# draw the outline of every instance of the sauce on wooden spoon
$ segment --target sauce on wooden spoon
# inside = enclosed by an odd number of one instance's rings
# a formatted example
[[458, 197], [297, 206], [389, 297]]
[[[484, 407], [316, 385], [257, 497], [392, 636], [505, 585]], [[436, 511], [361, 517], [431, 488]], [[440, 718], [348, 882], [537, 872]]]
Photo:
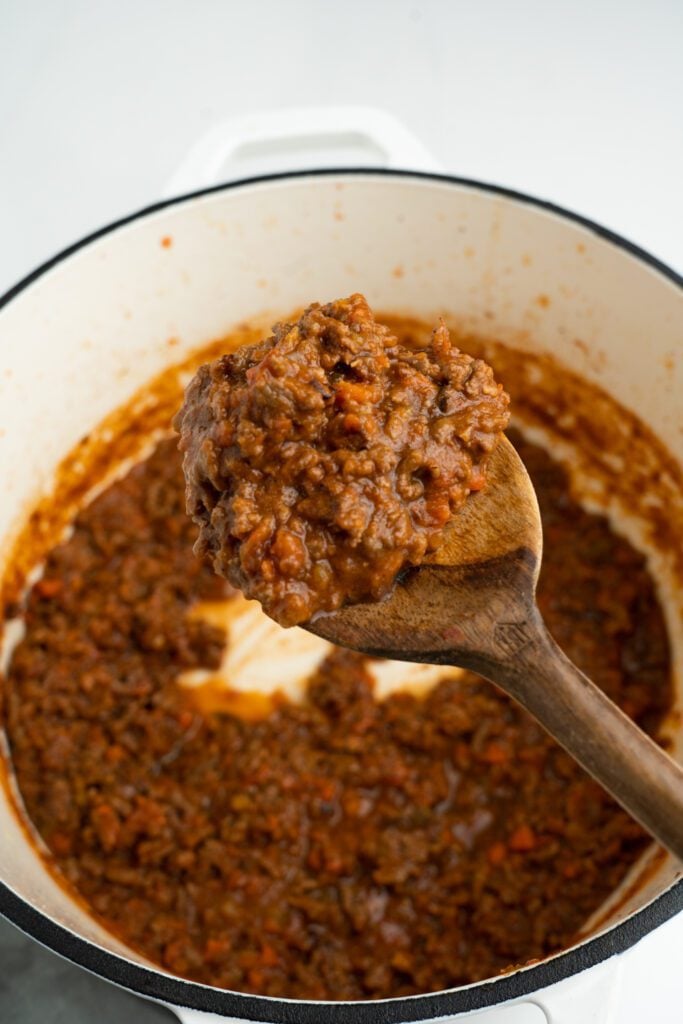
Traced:
[[199, 370], [176, 422], [181, 435], [189, 510], [200, 525], [199, 552], [212, 558], [214, 567], [284, 625], [299, 623], [329, 641], [377, 657], [466, 667], [493, 681], [522, 704], [654, 837], [683, 860], [683, 771], [568, 660], [547, 632], [534, 600], [542, 553], [542, 530], [536, 495], [521, 460], [501, 433], [506, 424], [508, 399], [487, 365], [452, 348], [444, 325], [437, 327], [429, 351], [403, 350], [387, 329], [377, 325], [362, 295], [325, 306], [310, 306], [297, 325], [278, 325], [270, 339]]

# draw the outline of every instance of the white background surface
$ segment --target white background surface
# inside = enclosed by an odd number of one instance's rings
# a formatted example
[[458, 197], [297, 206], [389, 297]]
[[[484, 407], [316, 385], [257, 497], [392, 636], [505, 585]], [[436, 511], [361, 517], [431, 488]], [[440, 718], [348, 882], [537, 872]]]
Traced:
[[[373, 0], [290, 2], [263, 0], [0, 0], [0, 292], [82, 234], [156, 200], [191, 144], [218, 120], [259, 110], [311, 104], [368, 104], [392, 111], [421, 138], [446, 170], [530, 192], [565, 205], [618, 231], [679, 270], [683, 268], [683, 1], [671, 0], [576, 0], [572, 4], [547, 0]], [[628, 953], [615, 1024], [679, 1024], [683, 1019], [683, 915]]]

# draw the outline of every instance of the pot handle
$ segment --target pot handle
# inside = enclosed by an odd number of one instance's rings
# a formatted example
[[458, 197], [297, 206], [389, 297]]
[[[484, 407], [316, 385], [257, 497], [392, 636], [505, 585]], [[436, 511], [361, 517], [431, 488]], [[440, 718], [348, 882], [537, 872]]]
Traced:
[[361, 106], [329, 106], [265, 111], [224, 120], [216, 124], [196, 141], [163, 190], [163, 198], [171, 198], [206, 188], [223, 181], [281, 170], [359, 165], [437, 172], [442, 168], [423, 144], [400, 120], [385, 110]]
[[168, 1007], [177, 1017], [182, 1024], [245, 1024], [245, 1022], [234, 1018], [196, 1010], [189, 1008], [172, 1005]]
[[568, 978], [529, 998], [535, 1005], [542, 1009], [549, 1024], [617, 1024], [621, 1017], [620, 1010], [621, 983], [623, 972], [623, 955], [614, 955], [589, 969]]

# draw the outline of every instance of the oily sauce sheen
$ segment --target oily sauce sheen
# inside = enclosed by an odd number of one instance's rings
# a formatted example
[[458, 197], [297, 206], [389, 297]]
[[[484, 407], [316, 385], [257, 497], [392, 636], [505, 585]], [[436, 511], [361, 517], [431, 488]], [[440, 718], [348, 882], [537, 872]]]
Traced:
[[[181, 460], [174, 441], [162, 441], [152, 455], [81, 511], [69, 540], [53, 550], [26, 606], [26, 636], [15, 651], [5, 682], [6, 722], [14, 767], [25, 807], [62, 873], [103, 924], [132, 947], [172, 972], [212, 985], [275, 996], [338, 1000], [401, 996], [473, 982], [562, 949], [616, 886], [648, 843], [643, 831], [510, 698], [469, 672], [442, 681], [423, 699], [406, 693], [375, 701], [366, 657], [336, 649], [311, 679], [305, 704], [280, 703], [260, 722], [203, 711], [176, 679], [189, 668], [218, 666], [223, 642], [222, 632], [188, 613], [198, 601], [220, 600], [228, 586], [191, 553], [196, 530], [186, 515]], [[599, 516], [588, 514], [570, 498], [564, 471], [540, 449], [513, 435], [538, 492], [546, 538], [538, 604], [550, 628], [567, 654], [652, 735], [671, 703], [669, 654], [664, 622], [643, 558]]]

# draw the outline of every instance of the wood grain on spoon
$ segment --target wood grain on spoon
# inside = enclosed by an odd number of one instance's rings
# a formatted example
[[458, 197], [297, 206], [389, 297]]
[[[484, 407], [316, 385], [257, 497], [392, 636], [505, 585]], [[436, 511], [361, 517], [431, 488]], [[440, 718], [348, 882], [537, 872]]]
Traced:
[[378, 657], [459, 666], [473, 670], [497, 684], [525, 707], [548, 731], [657, 840], [683, 861], [683, 770], [566, 657], [548, 633], [534, 600], [542, 556], [542, 528], [535, 493], [523, 463], [507, 439], [500, 441], [488, 464], [486, 489], [472, 496], [454, 519], [440, 547], [421, 566], [403, 573], [389, 597], [382, 602], [349, 605], [334, 613], [323, 614], [306, 624], [307, 629], [337, 644]]

